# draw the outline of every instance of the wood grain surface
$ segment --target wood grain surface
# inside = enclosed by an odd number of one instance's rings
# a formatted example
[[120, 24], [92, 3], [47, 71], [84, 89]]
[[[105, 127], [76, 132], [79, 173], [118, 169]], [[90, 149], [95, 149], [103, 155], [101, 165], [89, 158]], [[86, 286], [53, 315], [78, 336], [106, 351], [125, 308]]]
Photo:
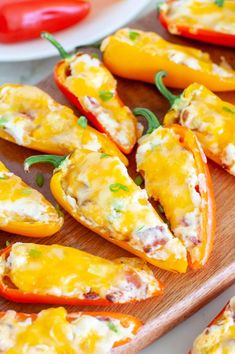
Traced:
[[[205, 268], [199, 271], [190, 271], [186, 274], [182, 275], [171, 273], [151, 267], [166, 287], [164, 296], [144, 301], [134, 305], [127, 305], [111, 306], [105, 310], [118, 311], [138, 316], [145, 324], [135, 340], [128, 345], [116, 350], [115, 353], [124, 353], [133, 354], [138, 352], [193, 313], [227, 287], [234, 282], [235, 275], [235, 179], [213, 163], [209, 163], [210, 170], [213, 178], [217, 209], [217, 230], [214, 250]], [[0, 231], [0, 247], [5, 247], [6, 240], [13, 242], [17, 241], [34, 242], [49, 244], [57, 243], [79, 248], [97, 255], [111, 259], [121, 256], [132, 256], [127, 252], [108, 242], [79, 224], [65, 212], [65, 224], [61, 231], [52, 237], [41, 239], [33, 239], [11, 235]], [[32, 168], [30, 174], [25, 174], [23, 170], [23, 160], [36, 152], [1, 140], [0, 145], [0, 160], [4, 162], [8, 168], [21, 177], [32, 186], [36, 188], [35, 176], [38, 171], [42, 171], [45, 177], [46, 184], [39, 190], [55, 204], [49, 190], [49, 181], [52, 170], [50, 166], [42, 165]], [[122, 79], [118, 79], [118, 90], [124, 102], [132, 108], [137, 107], [147, 107], [162, 117], [169, 107], [167, 102], [157, 91], [154, 86]], [[193, 46], [208, 51], [216, 62], [219, 62], [222, 55], [235, 68], [235, 59], [233, 50], [184, 40], [170, 35], [158, 24], [155, 13], [131, 25], [134, 28], [157, 31], [165, 38], [175, 42]], [[35, 312], [47, 307], [39, 305], [13, 304], [0, 298], [0, 310], [12, 309], [25, 312]], [[38, 85], [62, 103], [69, 104], [56, 87], [51, 76]], [[69, 311], [92, 310], [104, 310], [99, 307], [68, 307]], [[220, 94], [223, 99], [235, 103], [235, 92]], [[132, 176], [136, 175], [134, 163], [134, 157], [132, 153], [130, 172]]]

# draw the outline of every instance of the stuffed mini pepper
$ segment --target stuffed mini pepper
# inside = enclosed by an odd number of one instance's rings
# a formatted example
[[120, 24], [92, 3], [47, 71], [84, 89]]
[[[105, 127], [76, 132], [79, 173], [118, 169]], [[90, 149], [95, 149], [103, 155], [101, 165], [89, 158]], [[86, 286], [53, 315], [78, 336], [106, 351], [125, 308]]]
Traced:
[[12, 173], [0, 162], [0, 228], [1, 230], [25, 236], [36, 237], [41, 237], [50, 236], [59, 231], [63, 224], [63, 218], [59, 215], [57, 210], [45, 199], [41, 193], [25, 184], [20, 178]]
[[38, 88], [33, 86], [14, 84], [7, 84], [0, 87], [0, 137], [4, 139], [29, 148], [48, 153], [52, 153], [62, 155], [70, 153], [76, 148], [81, 148], [108, 153], [119, 157], [127, 165], [127, 160], [121, 153], [114, 143], [109, 140], [106, 135], [98, 132], [87, 124], [86, 118], [82, 116], [80, 118], [76, 117], [71, 109], [58, 103], [46, 93]]
[[152, 264], [171, 271], [185, 272], [187, 267], [186, 249], [178, 238], [174, 238], [169, 229], [148, 201], [146, 191], [137, 186], [128, 174], [127, 169], [118, 158], [96, 152], [84, 150], [76, 150], [66, 158], [55, 156], [33, 156], [25, 160], [25, 168], [28, 169], [33, 163], [48, 162], [53, 163], [56, 169], [51, 180], [51, 191], [58, 203], [78, 221], [101, 236], [123, 248], [128, 250]]
[[144, 262], [136, 258], [121, 258], [113, 261], [107, 260], [73, 248], [57, 245], [43, 245], [28, 243], [16, 243], [1, 252], [0, 261], [0, 295], [14, 302], [31, 303], [39, 303], [69, 305], [109, 305], [117, 303], [124, 303], [143, 300], [162, 293], [162, 286], [155, 278], [150, 269], [146, 266]]
[[202, 0], [204, 1], [196, 0], [167, 0], [166, 3], [159, 4], [160, 16], [160, 20], [162, 24], [170, 33], [209, 43], [231, 47], [235, 47], [235, 2], [232, 0]]
[[191, 131], [179, 125], [174, 125], [167, 127], [161, 127], [157, 119], [151, 111], [144, 109], [136, 109], [134, 114], [145, 116], [149, 122], [149, 128], [146, 135], [139, 139], [139, 144], [136, 156], [137, 168], [144, 177], [146, 190], [149, 196], [159, 203], [164, 210], [165, 215], [170, 224], [170, 227], [174, 234], [183, 244], [188, 253], [189, 263], [192, 269], [196, 269], [201, 268], [207, 261], [211, 251], [213, 243], [215, 228], [215, 203], [212, 188], [212, 183], [207, 164], [206, 158], [196, 137]]
[[162, 38], [156, 33], [125, 28], [119, 30], [114, 34], [104, 40], [101, 46], [104, 63], [112, 73], [125, 78], [154, 83], [155, 73], [161, 70], [167, 71], [169, 75], [166, 79], [166, 85], [170, 87], [179, 88], [185, 88], [192, 83], [196, 82], [206, 85], [211, 91], [231, 91], [235, 90], [235, 70], [225, 68], [213, 62], [208, 53], [202, 51], [194, 48], [175, 44], [168, 42]]
[[171, 107], [164, 119], [164, 124], [169, 125], [174, 123], [178, 123], [192, 130], [197, 136], [201, 144], [206, 155], [221, 166], [232, 175], [235, 175], [235, 106], [228, 102], [223, 101], [204, 86], [196, 83], [193, 84], [184, 90], [180, 96], [176, 96], [167, 90], [161, 79], [167, 75], [163, 72], [159, 72], [156, 76], [156, 84], [160, 92], [169, 100]]
[[79, 52], [74, 55], [67, 54], [59, 43], [49, 33], [43, 33], [42, 36], [50, 41], [59, 50], [62, 60], [55, 66], [54, 73], [55, 80], [59, 88], [65, 95], [88, 119], [98, 130], [107, 134], [120, 149], [124, 153], [129, 154], [132, 150], [136, 142], [137, 136], [137, 131], [136, 120], [129, 108], [123, 104], [118, 95], [117, 88], [117, 82], [108, 70], [97, 57], [89, 54]]
[[0, 348], [1, 353], [8, 354], [31, 353], [56, 353], [79, 354], [109, 354], [113, 347], [118, 347], [128, 342], [134, 338], [141, 326], [141, 322], [135, 317], [119, 313], [99, 312], [86, 312], [68, 313], [63, 307], [51, 308], [44, 310], [37, 314], [16, 313], [15, 311], [10, 310], [0, 313], [0, 325], [1, 329]]
[[218, 354], [216, 353], [225, 354], [235, 354], [235, 297], [233, 297], [226, 306], [221, 312], [203, 332], [204, 333], [200, 334], [194, 342], [192, 352], [189, 354], [202, 354], [206, 353], [211, 354]]

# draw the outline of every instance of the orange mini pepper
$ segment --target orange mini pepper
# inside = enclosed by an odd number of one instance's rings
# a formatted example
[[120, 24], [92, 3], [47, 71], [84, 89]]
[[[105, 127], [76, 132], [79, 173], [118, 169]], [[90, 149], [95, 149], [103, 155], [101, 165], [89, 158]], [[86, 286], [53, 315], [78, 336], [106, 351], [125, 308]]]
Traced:
[[0, 162], [0, 229], [8, 232], [31, 237], [43, 237], [50, 236], [59, 231], [63, 224], [63, 218], [59, 216], [57, 211], [44, 197], [41, 193], [25, 184], [21, 179], [12, 173]]
[[126, 158], [113, 142], [109, 140], [107, 136], [98, 132], [93, 128], [88, 125], [85, 117], [77, 118], [71, 109], [57, 102], [45, 92], [37, 87], [17, 84], [6, 84], [0, 87], [0, 138], [10, 141], [19, 145], [47, 153], [62, 155], [68, 154], [76, 148], [85, 148], [90, 150], [99, 151], [118, 156], [125, 164], [129, 164]]
[[47, 162], [51, 163], [56, 167], [50, 184], [52, 193], [59, 204], [79, 222], [106, 239], [138, 256], [152, 264], [161, 268], [173, 271], [185, 272], [187, 267], [187, 260], [185, 248], [180, 240], [173, 237], [166, 223], [161, 219], [148, 200], [146, 191], [137, 186], [128, 174], [127, 169], [118, 158], [86, 150], [75, 150], [72, 154], [62, 161], [62, 157], [48, 155], [28, 157], [25, 162], [26, 171], [33, 163]]
[[163, 287], [154, 276], [151, 270], [146, 266], [144, 262], [136, 258], [122, 258], [111, 261], [74, 248], [57, 245], [42, 245], [30, 243], [16, 243], [1, 251], [0, 262], [2, 268], [0, 280], [0, 295], [11, 301], [22, 303], [37, 303], [61, 305], [87, 305], [106, 306], [114, 304], [133, 302], [142, 300], [162, 294]]
[[161, 93], [167, 98], [171, 105], [170, 109], [164, 118], [164, 125], [170, 125], [174, 123], [178, 123], [190, 129], [196, 134], [198, 139], [201, 144], [206, 155], [221, 166], [231, 174], [235, 176], [235, 106], [228, 102], [223, 101], [204, 86], [196, 83], [192, 84], [184, 90], [180, 96], [173, 95], [164, 85], [161, 79], [166, 76], [166, 72], [159, 72], [156, 76], [156, 85]]
[[68, 54], [55, 39], [51, 34], [43, 32], [42, 36], [50, 41], [58, 50], [62, 59], [55, 67], [54, 72], [54, 78], [59, 88], [64, 94], [88, 119], [98, 130], [107, 134], [125, 154], [129, 154], [132, 150], [136, 142], [137, 136], [137, 123], [135, 118], [129, 108], [123, 104], [117, 93], [117, 82], [108, 70], [98, 58], [86, 53], [79, 52], [74, 55]]
[[148, 196], [159, 202], [164, 211], [166, 217], [175, 236], [181, 240], [187, 251], [190, 267], [194, 269], [201, 268], [207, 261], [212, 249], [215, 231], [215, 204], [211, 178], [207, 164], [206, 158], [196, 137], [191, 131], [179, 125], [173, 125], [166, 127], [162, 127], [153, 113], [146, 109], [139, 108], [134, 110], [135, 115], [141, 115], [147, 118], [149, 122], [149, 128], [146, 135], [139, 139], [139, 144], [136, 155], [137, 167], [144, 177], [146, 189]]
[[224, 308], [201, 334], [198, 336], [194, 342], [192, 351], [188, 354], [199, 354], [206, 353], [210, 354], [217, 353], [225, 354], [234, 352], [235, 330], [235, 297], [233, 296]]
[[133, 339], [142, 325], [140, 320], [132, 316], [119, 313], [109, 312], [81, 312], [67, 313], [66, 309], [62, 307], [56, 308], [49, 308], [36, 314], [15, 313], [17, 312], [10, 310], [0, 313], [0, 320], [1, 328], [4, 328], [5, 341], [1, 341], [0, 350], [12, 354], [22, 353], [26, 349], [31, 352], [37, 352], [40, 348], [49, 353], [57, 353], [61, 352], [65, 353], [94, 354], [101, 351], [107, 353], [111, 352], [112, 348], [121, 346]]
[[165, 82], [167, 86], [182, 89], [195, 82], [205, 85], [212, 91], [231, 91], [235, 90], [235, 71], [223, 67], [214, 63], [211, 59], [208, 53], [202, 51], [194, 48], [175, 44], [168, 42], [162, 38], [156, 33], [125, 28], [119, 30], [114, 34], [104, 40], [101, 46], [104, 64], [114, 74], [125, 78], [154, 83], [155, 73], [161, 70], [169, 72]]

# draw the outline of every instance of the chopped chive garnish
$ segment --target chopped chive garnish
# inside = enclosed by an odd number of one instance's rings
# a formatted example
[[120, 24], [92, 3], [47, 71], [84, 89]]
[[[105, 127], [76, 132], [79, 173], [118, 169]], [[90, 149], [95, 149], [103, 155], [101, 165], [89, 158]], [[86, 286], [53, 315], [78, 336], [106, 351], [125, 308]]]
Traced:
[[87, 119], [85, 116], [80, 116], [81, 117], [77, 120], [78, 126], [79, 124], [82, 128], [86, 128], [88, 124]]
[[111, 156], [111, 155], [103, 153], [103, 155], [102, 153], [100, 157], [101, 159], [106, 158]]
[[57, 212], [59, 217], [64, 217], [64, 215], [59, 204], [56, 204], [55, 208]]
[[164, 214], [165, 213], [163, 208], [160, 203], [159, 205], [158, 203], [157, 207], [158, 211], [162, 214]]
[[133, 41], [135, 41], [140, 35], [141, 34], [135, 31], [130, 31], [129, 34], [129, 38]]
[[215, 0], [215, 4], [220, 7], [223, 7], [224, 3], [224, 0]]
[[8, 118], [3, 116], [1, 117], [0, 118], [0, 128], [3, 128], [8, 121]]
[[118, 333], [118, 331], [117, 327], [112, 323], [114, 322], [109, 321], [107, 324], [110, 330], [111, 330], [116, 333]]
[[143, 180], [142, 176], [138, 175], [134, 180], [134, 181], [137, 186], [141, 186], [143, 182]]
[[7, 240], [6, 242], [6, 246], [9, 247], [11, 243]]
[[9, 178], [8, 176], [0, 176], [0, 180], [5, 180]]
[[136, 231], [137, 232], [139, 232], [144, 229], [145, 225], [143, 225], [139, 227]]
[[43, 174], [39, 173], [36, 175], [36, 182], [37, 186], [41, 188], [44, 184], [44, 180], [45, 182]]
[[223, 110], [226, 112], [230, 113], [235, 114], [235, 108], [234, 110], [228, 107], [223, 107]]
[[110, 91], [102, 90], [99, 92], [99, 96], [102, 101], [106, 102], [113, 98], [114, 94]]
[[110, 191], [113, 192], [117, 192], [121, 190], [126, 191], [130, 190], [129, 189], [128, 187], [120, 183], [113, 183], [115, 184], [111, 184], [109, 187]]
[[33, 191], [29, 188], [23, 188], [21, 191], [22, 194], [27, 195], [31, 194], [32, 192]]
[[29, 256], [35, 258], [37, 258], [41, 256], [42, 254], [42, 252], [36, 249], [30, 249], [28, 252]]
[[99, 59], [99, 57], [98, 53], [94, 52], [95, 53], [91, 53], [91, 57], [94, 58]]

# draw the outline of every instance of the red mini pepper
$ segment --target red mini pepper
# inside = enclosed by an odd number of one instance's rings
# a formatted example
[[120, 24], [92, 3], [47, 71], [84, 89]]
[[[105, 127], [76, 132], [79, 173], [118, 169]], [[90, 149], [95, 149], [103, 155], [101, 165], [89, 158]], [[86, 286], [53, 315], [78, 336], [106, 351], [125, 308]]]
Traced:
[[41, 31], [46, 30], [52, 32], [58, 31], [73, 25], [83, 19], [90, 12], [90, 2], [83, 0], [39, 0], [35, 1], [29, 0], [15, 0], [11, 1], [2, 1], [0, 7], [0, 43], [12, 43], [36, 38], [40, 36]]
[[137, 123], [134, 116], [128, 107], [124, 105], [119, 96], [117, 90], [117, 82], [110, 72], [95, 55], [79, 52], [73, 55], [68, 54], [50, 33], [43, 32], [42, 37], [50, 41], [58, 50], [62, 60], [57, 63], [54, 70], [54, 78], [57, 85], [62, 92], [88, 119], [98, 130], [106, 134], [119, 148], [123, 153], [128, 154], [132, 151], [137, 139]]
[[[183, 4], [178, 4], [179, 0], [167, 0], [167, 2], [162, 4], [159, 6], [160, 12], [159, 18], [161, 23], [170, 33], [180, 35], [184, 37], [208, 43], [231, 47], [235, 47], [235, 33], [229, 33], [228, 31], [218, 30], [218, 25], [220, 20], [217, 21], [215, 29], [205, 26], [194, 18], [193, 13], [187, 12], [187, 19], [190, 20], [191, 19], [197, 22], [190, 24], [181, 15], [181, 19], [177, 24], [176, 18], [171, 19], [171, 14], [173, 14], [174, 5], [176, 10], [180, 8]], [[217, 9], [218, 15], [223, 15], [225, 21], [227, 21], [228, 15], [229, 5], [220, 0], [218, 0], [214, 2], [214, 4], [210, 2], [208, 5], [208, 13], [213, 15]], [[196, 13], [199, 17], [199, 10], [196, 3], [195, 5]], [[206, 2], [202, 2], [201, 5], [204, 9], [207, 5]], [[189, 2], [185, 1], [185, 7], [190, 6]], [[203, 12], [200, 17], [202, 20], [203, 16]], [[231, 6], [235, 6], [232, 3]]]
[[[151, 270], [144, 263], [137, 258], [122, 258], [111, 261], [74, 248], [57, 245], [42, 245], [30, 243], [16, 243], [2, 250], [0, 256], [0, 263], [2, 266], [2, 272], [0, 276], [0, 295], [5, 298], [11, 301], [21, 303], [33, 303], [76, 306], [81, 305], [105, 306], [116, 304], [134, 302], [161, 295], [163, 291], [163, 286], [155, 277]], [[23, 261], [19, 268], [18, 260]]]

